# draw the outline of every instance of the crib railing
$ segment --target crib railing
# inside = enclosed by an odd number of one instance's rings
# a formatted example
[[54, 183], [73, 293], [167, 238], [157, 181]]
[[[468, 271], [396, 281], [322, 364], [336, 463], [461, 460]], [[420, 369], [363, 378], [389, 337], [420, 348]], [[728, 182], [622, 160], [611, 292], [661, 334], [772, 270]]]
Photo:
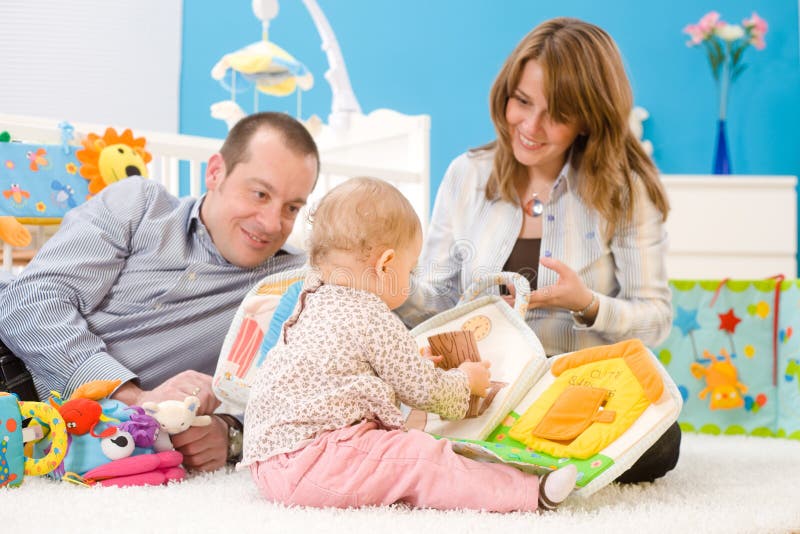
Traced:
[[[347, 178], [358, 176], [374, 176], [391, 182], [408, 197], [421, 219], [423, 228], [427, 227], [430, 199], [429, 170], [430, 118], [426, 115], [410, 116], [381, 108], [367, 115], [353, 115], [347, 130], [336, 130], [324, 125], [313, 132], [320, 151], [321, 169], [319, 181], [310, 199], [312, 203], [331, 188]], [[219, 150], [224, 140], [195, 136], [133, 129], [134, 137], [146, 137], [146, 149], [153, 157], [147, 168], [151, 179], [158, 181], [176, 196], [199, 196], [204, 190], [204, 167], [209, 157]], [[7, 130], [14, 139], [46, 144], [61, 144], [60, 120], [0, 113], [0, 131]], [[80, 139], [90, 133], [103, 134], [109, 125], [74, 122], [69, 121], [74, 130], [74, 139]], [[305, 224], [298, 224], [290, 240], [292, 244], [302, 247], [308, 228]], [[12, 270], [12, 248], [3, 243], [3, 270]], [[39, 247], [44, 233], [40, 229], [33, 234], [41, 238], [34, 241], [33, 247]], [[111, 125], [120, 134], [127, 126]]]
[[[189, 166], [189, 190], [184, 195], [200, 195], [202, 180], [201, 165], [220, 148], [223, 140], [196, 136], [147, 131], [134, 129], [135, 137], [146, 137], [146, 149], [154, 157], [148, 166], [151, 178], [160, 182], [171, 192], [176, 195], [181, 195], [180, 184], [180, 162], [185, 161]], [[60, 121], [35, 117], [0, 114], [0, 130], [8, 130], [14, 139], [46, 144], [58, 144], [62, 143], [61, 136]], [[74, 129], [74, 139], [78, 140], [90, 133], [103, 134], [109, 125], [103, 125], [87, 123], [70, 122]], [[127, 127], [110, 125], [120, 133]]]

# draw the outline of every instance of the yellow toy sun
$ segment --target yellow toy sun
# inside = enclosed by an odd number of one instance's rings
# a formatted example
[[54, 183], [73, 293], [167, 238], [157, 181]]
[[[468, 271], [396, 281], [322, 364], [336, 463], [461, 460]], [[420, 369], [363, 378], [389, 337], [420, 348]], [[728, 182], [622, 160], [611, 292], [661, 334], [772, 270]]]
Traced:
[[152, 158], [151, 154], [145, 150], [146, 138], [134, 138], [132, 131], [126, 128], [120, 136], [113, 128], [107, 128], [102, 138], [94, 133], [89, 133], [81, 142], [84, 148], [76, 153], [77, 159], [81, 162], [80, 175], [89, 181], [88, 187], [90, 195], [98, 194], [105, 186], [130, 176], [138, 175], [144, 177], [148, 177], [147, 164]]

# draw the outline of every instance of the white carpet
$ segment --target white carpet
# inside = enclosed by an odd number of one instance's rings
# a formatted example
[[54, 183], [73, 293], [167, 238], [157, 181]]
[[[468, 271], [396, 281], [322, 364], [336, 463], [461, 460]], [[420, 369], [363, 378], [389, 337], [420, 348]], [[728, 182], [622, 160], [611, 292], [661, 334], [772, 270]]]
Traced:
[[568, 502], [558, 512], [546, 514], [498, 514], [456, 511], [413, 510], [405, 506], [351, 510], [289, 509], [262, 501], [247, 473], [227, 471], [195, 476], [184, 482], [167, 487], [135, 488], [85, 488], [28, 477], [20, 488], [0, 488], [0, 532], [22, 534], [50, 531], [61, 533], [82, 532], [115, 533], [171, 532], [196, 534], [200, 532], [320, 533], [331, 532], [382, 534], [390, 532], [411, 532], [417, 534], [576, 532], [634, 532], [747, 533], [800, 532], [800, 442], [748, 437], [719, 437], [685, 434], [678, 468], [656, 483], [633, 486], [609, 486], [585, 500]]

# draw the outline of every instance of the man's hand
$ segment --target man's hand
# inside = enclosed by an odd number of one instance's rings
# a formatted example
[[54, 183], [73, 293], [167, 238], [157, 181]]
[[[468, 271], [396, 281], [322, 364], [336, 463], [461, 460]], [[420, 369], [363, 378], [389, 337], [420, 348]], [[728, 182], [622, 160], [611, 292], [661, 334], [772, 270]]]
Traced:
[[186, 468], [206, 472], [221, 468], [226, 464], [228, 448], [228, 424], [218, 416], [212, 416], [211, 424], [207, 426], [191, 427], [183, 432], [171, 436], [172, 443], [176, 450], [184, 455], [183, 464]]
[[111, 397], [129, 405], [136, 405], [141, 406], [145, 401], [159, 402], [166, 400], [174, 400], [183, 401], [187, 396], [194, 395], [200, 399], [200, 405], [196, 414], [201, 415], [211, 414], [220, 405], [220, 401], [214, 395], [211, 386], [213, 377], [193, 370], [186, 370], [167, 380], [152, 390], [143, 390], [131, 382], [124, 383]]

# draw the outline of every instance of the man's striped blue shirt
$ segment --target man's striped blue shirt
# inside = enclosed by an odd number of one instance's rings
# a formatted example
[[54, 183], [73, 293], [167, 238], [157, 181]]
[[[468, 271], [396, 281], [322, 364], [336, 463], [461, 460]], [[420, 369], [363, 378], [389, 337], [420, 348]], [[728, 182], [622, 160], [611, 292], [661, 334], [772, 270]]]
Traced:
[[245, 269], [229, 264], [218, 252], [199, 216], [202, 199], [175, 198], [157, 183], [134, 176], [113, 185], [67, 214], [61, 227], [14, 282], [0, 294], [0, 336], [5, 344], [29, 366], [41, 398], [47, 398], [52, 390], [67, 396], [82, 383], [96, 379], [137, 380], [146, 391], [188, 368], [212, 375], [229, 324], [246, 291], [263, 277], [303, 265], [305, 256], [283, 250], [258, 268]]

